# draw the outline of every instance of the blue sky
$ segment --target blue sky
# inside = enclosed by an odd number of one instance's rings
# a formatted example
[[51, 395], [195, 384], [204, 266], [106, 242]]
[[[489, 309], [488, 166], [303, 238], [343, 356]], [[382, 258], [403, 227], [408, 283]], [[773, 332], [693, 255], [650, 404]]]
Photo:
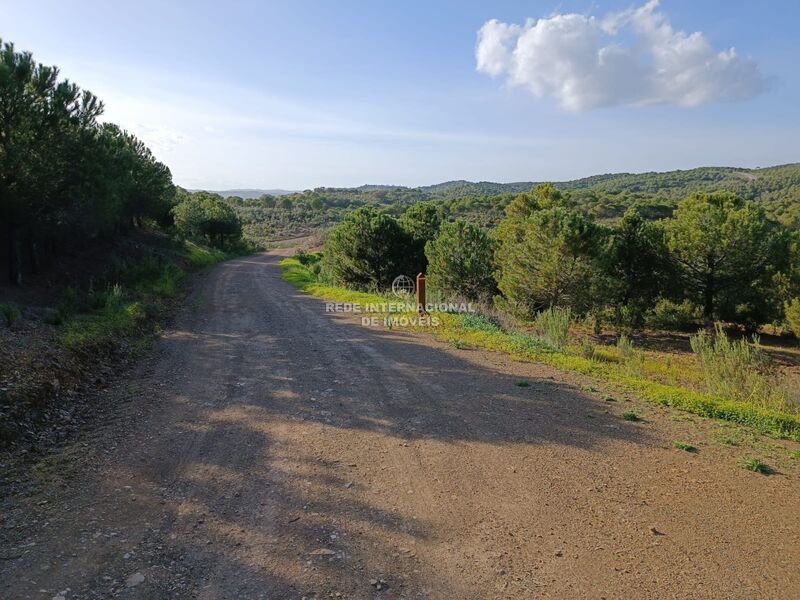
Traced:
[[[708, 165], [761, 166], [798, 161], [800, 82], [797, 66], [800, 42], [795, 30], [800, 11], [795, 1], [752, 2], [663, 0], [658, 7], [640, 2], [479, 2], [299, 1], [273, 2], [81, 1], [76, 3], [0, 0], [0, 37], [33, 54], [41, 62], [60, 65], [63, 74], [106, 101], [106, 117], [138, 134], [171, 169], [177, 183], [191, 188], [278, 187], [293, 189], [375, 183], [418, 185], [453, 179], [506, 181], [561, 180], [605, 172], [663, 170]], [[691, 61], [715, 64], [714, 76], [683, 77]], [[585, 40], [596, 34], [605, 57], [603, 70], [584, 59], [598, 54]], [[475, 59], [479, 30], [484, 31], [485, 60]], [[649, 37], [646, 18], [656, 19], [660, 38]], [[688, 35], [700, 31], [690, 42], [701, 49], [684, 52]], [[735, 46], [737, 57], [719, 58], [717, 54]], [[664, 53], [664, 38], [675, 52]]]

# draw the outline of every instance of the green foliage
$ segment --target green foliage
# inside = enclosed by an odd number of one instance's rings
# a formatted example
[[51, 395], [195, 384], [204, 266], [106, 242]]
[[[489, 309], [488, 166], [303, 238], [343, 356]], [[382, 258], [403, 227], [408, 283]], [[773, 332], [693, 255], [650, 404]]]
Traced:
[[638, 414], [634, 411], [628, 410], [630, 411], [625, 411], [622, 416], [624, 420], [632, 422], [636, 422], [641, 420], [641, 419]]
[[614, 308], [616, 323], [630, 329], [638, 329], [643, 325], [647, 309], [652, 306], [657, 296], [667, 290], [672, 279], [673, 271], [667, 248], [664, 229], [660, 224], [646, 220], [637, 208], [630, 208], [612, 231], [599, 255], [604, 277], [602, 289], [605, 302]]
[[569, 329], [572, 322], [572, 314], [569, 308], [564, 309], [557, 307], [552, 307], [539, 312], [534, 319], [534, 326], [539, 336], [552, 348], [558, 351], [564, 351], [569, 338]]
[[6, 327], [10, 327], [22, 318], [20, 311], [12, 304], [7, 302], [5, 303], [0, 303], [0, 314]]
[[412, 205], [404, 211], [398, 220], [399, 225], [411, 239], [411, 247], [408, 249], [411, 267], [410, 274], [425, 273], [427, 269], [428, 259], [425, 253], [426, 244], [432, 241], [438, 235], [442, 220], [440, 207], [433, 203], [427, 202], [421, 202]]
[[682, 450], [688, 452], [696, 452], [696, 447], [688, 443], [679, 440], [675, 440], [672, 444], [674, 448]]
[[196, 268], [206, 267], [211, 266], [226, 259], [227, 255], [220, 250], [201, 246], [191, 242], [185, 242], [184, 256], [189, 265]]
[[772, 472], [769, 466], [758, 458], [754, 457], [745, 457], [739, 461], [739, 465], [741, 468], [761, 474], [769, 474]]
[[178, 234], [184, 238], [208, 243], [223, 250], [241, 239], [242, 233], [242, 225], [234, 209], [222, 199], [219, 195], [206, 192], [189, 193], [182, 191], [178, 194], [179, 203], [171, 210]]
[[627, 336], [623, 334], [619, 338], [616, 345], [619, 355], [621, 364], [624, 370], [627, 374], [637, 376], [642, 374], [642, 367], [645, 361], [645, 355], [643, 351], [636, 349], [632, 340]]
[[58, 339], [61, 344], [69, 348], [82, 348], [112, 343], [119, 335], [132, 333], [148, 316], [140, 302], [132, 302], [119, 305], [108, 305], [99, 311], [89, 314], [81, 314], [65, 323], [64, 328]]
[[150, 151], [140, 140], [110, 123], [100, 123], [104, 105], [94, 95], [59, 77], [59, 69], [38, 64], [29, 52], [16, 52], [13, 44], [0, 42], [0, 96], [3, 109], [0, 118], [0, 224], [0, 242], [8, 248], [6, 268], [12, 282], [21, 284], [24, 265], [37, 265], [54, 250], [103, 235], [110, 235], [150, 220], [169, 226], [169, 209], [173, 201], [174, 189], [169, 170], [155, 159]]
[[707, 322], [717, 319], [753, 326], [773, 320], [778, 305], [773, 290], [773, 278], [789, 258], [778, 248], [784, 240], [779, 230], [766, 219], [763, 209], [752, 203], [746, 203], [730, 193], [693, 194], [678, 206], [673, 219], [667, 225], [669, 249], [679, 265], [683, 283], [690, 299], [703, 307], [703, 315]]
[[328, 278], [335, 283], [359, 289], [366, 289], [382, 291], [390, 288], [392, 281], [401, 274], [414, 275], [410, 271], [414, 265], [410, 263], [408, 251], [412, 244], [410, 236], [401, 228], [396, 219], [387, 214], [365, 207], [350, 213], [344, 220], [331, 230], [325, 242], [323, 262], [323, 271]]
[[582, 335], [579, 340], [579, 345], [580, 355], [584, 358], [588, 360], [594, 360], [596, 353], [596, 348], [595, 346], [587, 335]]
[[160, 254], [152, 250], [140, 258], [133, 260], [114, 261], [106, 277], [113, 282], [100, 289], [91, 288], [86, 299], [90, 312], [74, 314], [75, 310], [65, 310], [64, 305], [77, 306], [77, 292], [70, 287], [64, 291], [58, 309], [54, 310], [53, 324], [63, 325], [58, 337], [59, 343], [70, 348], [89, 348], [116, 343], [120, 337], [144, 333], [152, 330], [153, 321], [161, 316], [164, 310], [163, 300], [177, 295], [187, 272], [176, 262], [186, 258], [186, 268], [206, 266], [225, 259], [226, 255], [216, 250], [211, 250], [192, 244], [187, 244], [184, 252]]
[[733, 340], [728, 337], [720, 324], [716, 324], [714, 336], [702, 331], [690, 338], [692, 348], [699, 360], [703, 373], [706, 388], [709, 393], [719, 397], [742, 401], [768, 408], [782, 410], [787, 408], [788, 401], [785, 389], [778, 383], [776, 374], [767, 355], [760, 349], [757, 336], [753, 337], [752, 342], [745, 339]]
[[462, 221], [442, 224], [438, 235], [424, 247], [428, 262], [428, 274], [431, 285], [451, 297], [461, 297], [471, 300], [481, 300], [488, 301], [496, 290], [493, 273], [493, 243], [486, 230], [476, 225]]
[[679, 303], [674, 302], [660, 297], [656, 302], [654, 308], [647, 313], [645, 320], [645, 324], [652, 329], [668, 331], [685, 331], [696, 329], [699, 322], [702, 317], [702, 309], [687, 299]]
[[795, 298], [790, 301], [785, 303], [785, 318], [790, 330], [794, 333], [797, 338], [800, 339], [800, 298]]
[[526, 388], [530, 386], [530, 384], [528, 381], [522, 380], [516, 382], [516, 386]]
[[579, 313], [585, 311], [591, 303], [591, 295], [586, 292], [592, 285], [596, 272], [594, 260], [605, 233], [589, 219], [558, 204], [559, 195], [550, 193], [550, 188], [537, 189], [531, 198], [521, 197], [509, 206], [507, 216], [499, 225], [496, 234], [499, 243], [495, 256], [497, 285], [513, 309], [521, 316], [532, 316], [541, 309], [556, 306], [569, 307]]
[[497, 332], [502, 330], [501, 325], [496, 321], [490, 318], [480, 314], [470, 313], [464, 313], [460, 322], [462, 329], [467, 330], [490, 332]]
[[301, 250], [296, 253], [295, 257], [302, 265], [307, 266], [315, 264], [320, 261], [322, 257], [322, 253], [311, 253]]

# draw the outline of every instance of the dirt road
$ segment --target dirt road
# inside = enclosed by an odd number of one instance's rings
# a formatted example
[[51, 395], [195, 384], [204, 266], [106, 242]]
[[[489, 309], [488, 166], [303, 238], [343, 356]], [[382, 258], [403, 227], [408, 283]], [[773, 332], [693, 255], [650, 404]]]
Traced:
[[[0, 598], [287, 598], [427, 598], [440, 599], [529, 598], [800, 598], [800, 487], [797, 468], [765, 477], [735, 467], [742, 450], [709, 443], [693, 454], [671, 448], [674, 438], [702, 443], [717, 425], [646, 405], [605, 402], [569, 376], [538, 365], [516, 363], [494, 353], [454, 349], [422, 336], [361, 326], [352, 316], [325, 314], [323, 302], [301, 294], [281, 280], [275, 255], [234, 260], [215, 267], [189, 299], [184, 313], [134, 375], [105, 392], [122, 416], [38, 467], [43, 492], [33, 497], [12, 499], [4, 506]], [[630, 424], [619, 416], [633, 405], [645, 420]]]

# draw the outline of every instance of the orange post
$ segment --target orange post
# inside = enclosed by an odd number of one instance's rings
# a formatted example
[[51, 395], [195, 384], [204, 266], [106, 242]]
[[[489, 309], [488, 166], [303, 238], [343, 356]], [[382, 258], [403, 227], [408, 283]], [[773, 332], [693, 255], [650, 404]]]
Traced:
[[416, 299], [418, 311], [419, 314], [425, 314], [426, 312], [425, 308], [426, 304], [426, 279], [423, 273], [418, 273], [416, 280]]

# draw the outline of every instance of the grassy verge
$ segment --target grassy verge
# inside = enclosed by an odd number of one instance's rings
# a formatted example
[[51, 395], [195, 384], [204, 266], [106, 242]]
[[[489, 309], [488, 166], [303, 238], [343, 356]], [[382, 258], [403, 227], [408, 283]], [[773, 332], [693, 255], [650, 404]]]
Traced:
[[226, 253], [187, 242], [170, 253], [150, 254], [138, 260], [125, 262], [112, 267], [106, 282], [89, 291], [86, 298], [86, 312], [76, 313], [68, 307], [76, 302], [63, 302], [61, 307], [55, 309], [51, 320], [63, 323], [57, 338], [58, 344], [71, 349], [84, 349], [110, 344], [125, 336], [144, 334], [151, 330], [166, 310], [166, 301], [178, 295], [187, 273], [196, 269], [209, 266], [228, 258]]
[[[642, 376], [630, 373], [625, 364], [576, 355], [572, 349], [561, 351], [554, 350], [535, 337], [523, 333], [506, 331], [493, 322], [478, 315], [439, 313], [440, 326], [426, 329], [436, 337], [459, 347], [470, 346], [502, 352], [519, 360], [543, 363], [562, 370], [585, 374], [610, 383], [657, 405], [668, 406], [706, 417], [735, 422], [752, 427], [762, 433], [775, 437], [800, 441], [800, 416], [762, 408], [744, 402], [711, 396], [679, 386], [650, 380]], [[382, 296], [325, 285], [319, 282], [313, 272], [294, 258], [286, 258], [280, 264], [284, 278], [301, 290], [331, 301], [344, 302], [377, 303], [386, 301]]]

